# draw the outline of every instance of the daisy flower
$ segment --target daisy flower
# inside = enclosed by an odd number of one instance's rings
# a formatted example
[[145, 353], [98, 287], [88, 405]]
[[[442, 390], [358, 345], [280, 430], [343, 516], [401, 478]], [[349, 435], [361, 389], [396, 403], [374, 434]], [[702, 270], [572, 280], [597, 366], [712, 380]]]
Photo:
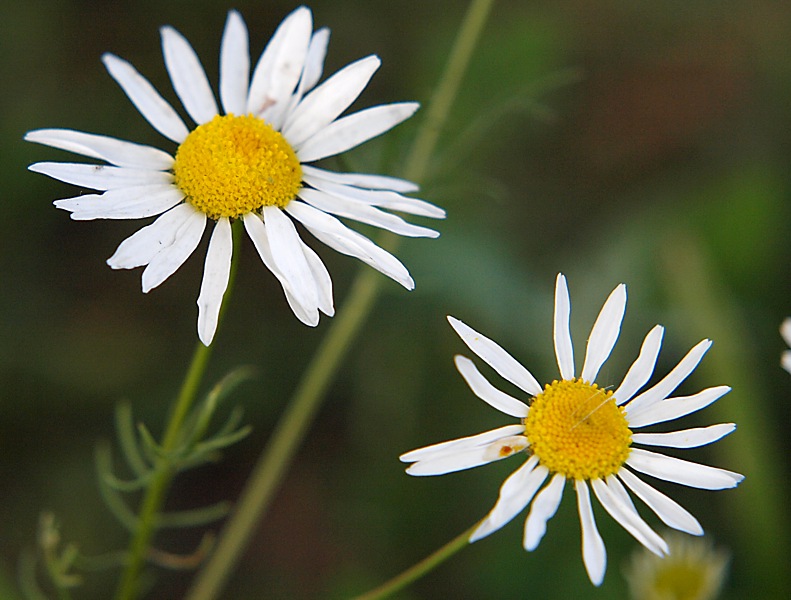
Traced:
[[[786, 318], [781, 325], [780, 332], [783, 339], [788, 346], [791, 346], [791, 318]], [[791, 350], [785, 350], [781, 356], [781, 364], [784, 369], [790, 373], [791, 373]]]
[[546, 524], [558, 508], [567, 481], [575, 490], [582, 533], [582, 555], [591, 583], [601, 585], [606, 568], [606, 552], [593, 515], [590, 488], [604, 509], [647, 549], [660, 556], [668, 553], [667, 543], [639, 516], [628, 491], [638, 497], [669, 527], [698, 536], [704, 532], [698, 521], [683, 507], [641, 479], [635, 472], [692, 487], [713, 490], [735, 487], [744, 477], [740, 474], [675, 458], [634, 446], [689, 448], [709, 444], [732, 432], [736, 427], [730, 423], [663, 433], [633, 433], [635, 429], [676, 419], [706, 407], [731, 389], [725, 386], [712, 387], [690, 396], [669, 396], [697, 365], [712, 343], [706, 339], [695, 346], [670, 373], [650, 388], [638, 393], [652, 376], [663, 336], [663, 328], [657, 325], [647, 334], [639, 355], [616, 390], [595, 383], [599, 370], [610, 354], [619, 334], [626, 303], [626, 288], [622, 283], [610, 294], [592, 328], [580, 377], [576, 376], [569, 324], [570, 303], [566, 279], [562, 274], [557, 277], [555, 296], [554, 346], [561, 377], [542, 387], [534, 376], [500, 346], [457, 319], [448, 316], [451, 325], [469, 348], [501, 376], [532, 397], [526, 403], [494, 387], [467, 357], [455, 356], [455, 365], [475, 395], [520, 422], [482, 433], [414, 450], [399, 457], [404, 462], [413, 463], [406, 471], [412, 475], [438, 475], [475, 467], [523, 452], [528, 460], [504, 481], [496, 504], [471, 535], [471, 543], [503, 527], [527, 506], [532, 505], [525, 523], [523, 543], [526, 550], [536, 549], [546, 530]]
[[158, 218], [123, 241], [107, 262], [114, 270], [146, 266], [142, 276], [143, 293], [153, 289], [175, 272], [197, 248], [209, 220], [213, 223], [198, 301], [198, 334], [204, 345], [212, 342], [229, 277], [232, 249], [231, 222], [241, 220], [262, 261], [280, 282], [295, 316], [306, 325], [317, 326], [319, 314], [334, 315], [331, 277], [317, 253], [303, 242], [295, 226], [297, 221], [316, 238], [337, 251], [358, 258], [411, 290], [415, 283], [399, 260], [337, 218], [351, 219], [409, 237], [437, 237], [437, 231], [409, 223], [389, 210], [441, 219], [445, 211], [427, 202], [403, 195], [418, 188], [409, 181], [379, 175], [332, 172], [309, 164], [355, 147], [383, 133], [410, 117], [419, 106], [413, 102], [379, 105], [341, 116], [362, 92], [381, 63], [377, 56], [368, 56], [343, 68], [319, 85], [330, 33], [325, 27], [314, 32], [311, 10], [301, 6], [281, 22], [251, 73], [247, 28], [238, 12], [229, 12], [220, 47], [219, 106], [199, 59], [188, 41], [171, 26], [160, 29], [165, 65], [175, 92], [195, 127], [189, 128], [176, 111], [130, 63], [109, 53], [101, 57], [108, 71], [148, 123], [177, 146], [174, 153], [101, 135], [62, 129], [44, 129], [29, 132], [24, 139], [104, 161], [108, 164], [42, 162], [29, 166], [32, 171], [100, 192], [55, 201], [56, 207], [69, 211], [74, 220]]

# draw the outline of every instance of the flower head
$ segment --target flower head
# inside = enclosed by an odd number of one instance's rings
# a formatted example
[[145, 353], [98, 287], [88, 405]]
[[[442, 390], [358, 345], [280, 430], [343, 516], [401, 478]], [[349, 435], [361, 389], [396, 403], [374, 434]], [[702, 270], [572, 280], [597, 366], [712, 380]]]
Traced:
[[415, 285], [406, 268], [395, 257], [337, 219], [343, 217], [412, 237], [437, 237], [436, 231], [409, 223], [387, 210], [434, 218], [444, 218], [445, 211], [425, 201], [403, 195], [418, 188], [409, 181], [379, 175], [331, 172], [308, 164], [349, 150], [383, 133], [410, 117], [419, 106], [412, 102], [375, 106], [341, 117], [366, 86], [381, 62], [370, 55], [345, 67], [319, 85], [329, 37], [326, 27], [313, 32], [311, 10], [300, 6], [280, 24], [251, 73], [247, 28], [238, 12], [230, 11], [221, 43], [219, 89], [220, 108], [199, 59], [187, 40], [171, 27], [161, 28], [164, 62], [177, 96], [196, 127], [189, 128], [175, 110], [131, 64], [109, 53], [102, 58], [107, 69], [148, 123], [178, 146], [172, 154], [156, 148], [104, 136], [63, 129], [45, 129], [28, 132], [25, 139], [105, 161], [108, 165], [44, 162], [31, 165], [30, 169], [62, 181], [102, 192], [55, 201], [56, 207], [69, 211], [75, 220], [159, 218], [123, 241], [107, 262], [114, 270], [146, 266], [141, 281], [145, 293], [171, 276], [197, 248], [208, 221], [214, 222], [198, 302], [198, 334], [207, 346], [214, 337], [223, 296], [228, 284], [232, 251], [231, 221], [241, 220], [262, 260], [280, 282], [292, 310], [301, 321], [314, 327], [321, 313], [334, 314], [331, 278], [319, 256], [300, 239], [295, 221], [331, 248], [363, 261], [411, 290]]
[[668, 375], [647, 390], [640, 392], [654, 372], [664, 331], [657, 325], [647, 334], [639, 355], [615, 391], [594, 381], [618, 338], [626, 304], [626, 287], [621, 283], [606, 301], [590, 333], [582, 373], [576, 378], [569, 324], [570, 302], [565, 276], [559, 275], [555, 286], [554, 347], [561, 377], [542, 387], [533, 375], [500, 346], [452, 316], [449, 323], [470, 349], [500, 375], [532, 397], [526, 403], [494, 387], [468, 358], [457, 355], [454, 363], [476, 396], [519, 422], [473, 436], [445, 442], [408, 452], [399, 459], [412, 464], [406, 471], [413, 475], [438, 475], [478, 466], [521, 453], [528, 458], [502, 485], [498, 501], [470, 537], [471, 543], [503, 527], [527, 506], [532, 505], [525, 523], [523, 543], [526, 550], [535, 550], [546, 530], [546, 523], [556, 512], [567, 480], [575, 489], [582, 532], [582, 555], [588, 575], [595, 585], [601, 584], [606, 568], [606, 551], [592, 512], [590, 489], [607, 512], [650, 551], [660, 556], [668, 554], [668, 545], [638, 514], [627, 489], [640, 499], [669, 527], [698, 536], [704, 532], [698, 521], [680, 505], [639, 478], [634, 471], [691, 487], [714, 490], [734, 487], [744, 478], [740, 474], [663, 455], [633, 445], [688, 448], [709, 444], [732, 432], [736, 426], [730, 423], [664, 433], [634, 433], [635, 429], [676, 419], [706, 407], [731, 389], [725, 386], [712, 387], [690, 396], [670, 396], [695, 368], [712, 343], [706, 339], [695, 346]]

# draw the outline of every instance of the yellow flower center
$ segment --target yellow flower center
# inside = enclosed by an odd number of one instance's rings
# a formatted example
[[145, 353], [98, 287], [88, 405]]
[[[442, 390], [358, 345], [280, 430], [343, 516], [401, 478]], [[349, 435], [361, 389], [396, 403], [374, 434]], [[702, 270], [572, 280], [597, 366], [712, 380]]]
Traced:
[[302, 172], [300, 163], [294, 151], [282, 135], [260, 119], [252, 116], [216, 115], [213, 120], [195, 128], [178, 148], [173, 168], [176, 184], [186, 197], [186, 201], [215, 220], [223, 217], [236, 218], [266, 206], [276, 206], [283, 208], [295, 197], [301, 186]]
[[528, 416], [524, 419], [525, 435], [530, 443], [531, 450], [550, 471], [559, 473], [570, 479], [588, 480], [605, 477], [618, 471], [629, 456], [631, 436], [623, 410], [614, 403], [612, 392], [578, 379], [557, 381], [546, 385], [544, 391], [533, 399]]

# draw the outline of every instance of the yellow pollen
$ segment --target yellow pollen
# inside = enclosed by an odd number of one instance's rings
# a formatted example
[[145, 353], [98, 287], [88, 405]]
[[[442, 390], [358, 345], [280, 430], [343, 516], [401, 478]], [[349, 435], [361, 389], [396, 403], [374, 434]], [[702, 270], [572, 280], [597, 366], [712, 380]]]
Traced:
[[282, 135], [262, 120], [252, 116], [229, 115], [218, 115], [211, 121], [197, 127], [187, 137], [178, 148], [173, 169], [176, 184], [193, 206], [215, 220], [223, 217], [236, 218], [267, 206], [285, 207], [295, 197], [301, 186], [302, 172], [300, 163], [294, 151]]
[[529, 441], [531, 451], [538, 456], [540, 463], [553, 472], [559, 473], [570, 479], [588, 480], [606, 477], [617, 472], [629, 456], [631, 440], [631, 433], [623, 410], [614, 403], [612, 392], [578, 379], [554, 381], [546, 385], [544, 391], [533, 399], [528, 416], [524, 419], [525, 435]]

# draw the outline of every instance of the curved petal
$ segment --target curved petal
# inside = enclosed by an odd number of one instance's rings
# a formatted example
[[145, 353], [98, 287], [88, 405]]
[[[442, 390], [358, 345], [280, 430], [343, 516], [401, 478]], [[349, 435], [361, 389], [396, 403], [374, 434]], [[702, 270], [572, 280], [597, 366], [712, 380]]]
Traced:
[[727, 423], [665, 433], [633, 433], [632, 442], [647, 445], [678, 448], [692, 448], [710, 444], [733, 432], [736, 427], [734, 423]]
[[525, 418], [529, 410], [527, 405], [493, 386], [478, 370], [474, 363], [469, 359], [458, 354], [454, 359], [458, 370], [476, 396], [483, 400], [491, 406], [507, 415], [519, 418]]
[[582, 534], [582, 551], [585, 568], [592, 583], [597, 587], [602, 584], [606, 568], [607, 557], [604, 543], [598, 531], [592, 509], [589, 490], [584, 480], [575, 480], [575, 489], [577, 497]]
[[104, 160], [116, 166], [138, 168], [148, 170], [168, 170], [173, 166], [174, 158], [167, 153], [157, 148], [110, 137], [66, 129], [41, 129], [28, 132], [24, 137], [25, 140], [76, 153], [93, 158]]
[[534, 396], [540, 394], [542, 390], [541, 386], [531, 373], [494, 341], [482, 335], [461, 321], [451, 316], [446, 317], [450, 324], [463, 341], [477, 356], [483, 360], [505, 379], [529, 394]]
[[189, 131], [172, 106], [163, 99], [155, 89], [129, 62], [107, 53], [102, 56], [102, 60], [109, 73], [113, 77], [146, 120], [158, 131], [167, 138], [179, 144], [187, 137]]
[[573, 379], [575, 373], [572, 341], [570, 333], [570, 301], [566, 278], [562, 274], [558, 274], [556, 281], [553, 332], [554, 345], [560, 373], [562, 379], [567, 380]]
[[523, 436], [512, 436], [505, 438], [500, 438], [486, 445], [470, 447], [450, 453], [446, 453], [416, 462], [406, 469], [406, 473], [416, 476], [440, 475], [476, 467], [506, 458], [525, 449], [528, 445], [527, 439]]
[[452, 454], [456, 452], [487, 445], [492, 442], [521, 434], [524, 430], [524, 424], [512, 424], [475, 435], [442, 442], [410, 451], [403, 454], [398, 458], [403, 462], [413, 462], [437, 458]]
[[617, 405], [621, 405], [630, 400], [638, 390], [642, 388], [649, 379], [653, 373], [660, 349], [664, 331], [662, 326], [656, 325], [646, 336], [641, 347], [640, 354], [630, 367], [621, 384], [613, 395]]
[[334, 307], [331, 276], [323, 262], [313, 249], [299, 239], [302, 249], [316, 285], [317, 295], [317, 306], [323, 313], [329, 316], [333, 316], [335, 311]]
[[303, 178], [312, 178], [369, 190], [391, 190], [397, 192], [408, 193], [419, 191], [419, 186], [411, 181], [394, 177], [381, 175], [327, 171], [311, 165], [303, 165]]
[[67, 183], [96, 190], [106, 190], [137, 186], [161, 184], [170, 184], [173, 180], [173, 175], [167, 172], [80, 163], [40, 162], [29, 165], [28, 170], [40, 173]]
[[180, 33], [170, 26], [165, 26], [161, 28], [162, 45], [165, 64], [175, 91], [190, 117], [199, 125], [212, 120], [218, 113], [218, 108], [208, 79], [197, 55], [191, 45]]
[[70, 211], [72, 219], [77, 220], [110, 219], [135, 219], [149, 217], [163, 213], [180, 203], [183, 199], [183, 194], [174, 185], [149, 185], [121, 188], [107, 191], [100, 195], [84, 195], [66, 199], [57, 200], [53, 203], [57, 208]]
[[194, 251], [199, 243], [205, 228], [207, 218], [205, 214], [195, 209], [190, 205], [184, 204], [191, 209], [191, 214], [179, 227], [175, 234], [172, 244], [161, 247], [145, 268], [142, 277], [142, 291], [146, 293], [161, 284], [181, 266]]
[[470, 537], [470, 543], [477, 541], [499, 529], [509, 522], [527, 506], [548, 475], [548, 469], [538, 464], [538, 459], [534, 454], [524, 464], [507, 478], [501, 486], [499, 496], [496, 504], [476, 529]]
[[203, 344], [207, 346], [211, 344], [217, 328], [222, 300], [228, 285], [233, 248], [230, 221], [226, 218], [222, 218], [217, 221], [210, 240], [205, 261], [204, 272], [199, 296], [197, 300], [198, 310], [198, 335]]
[[355, 147], [389, 130], [413, 115], [419, 107], [419, 103], [409, 102], [377, 106], [359, 111], [336, 120], [296, 148], [296, 153], [301, 162], [310, 162], [338, 154]]
[[565, 476], [556, 472], [548, 485], [543, 488], [532, 503], [531, 508], [525, 523], [523, 542], [523, 546], [526, 550], [531, 551], [537, 548], [546, 531], [546, 524], [556, 512], [560, 503], [566, 480]]
[[700, 489], [716, 490], [736, 487], [745, 477], [741, 474], [664, 455], [637, 448], [632, 448], [626, 464], [638, 471], [665, 480]]
[[220, 97], [225, 113], [240, 116], [247, 112], [247, 101], [250, 72], [250, 63], [248, 30], [241, 15], [235, 10], [231, 10], [228, 14], [221, 44], [220, 57]]
[[626, 307], [626, 288], [625, 284], [619, 284], [608, 297], [593, 326], [588, 342], [581, 378], [585, 381], [594, 382], [599, 370], [609, 356], [618, 338]]
[[691, 396], [668, 398], [630, 412], [628, 404], [626, 410], [629, 427], [633, 429], [676, 419], [699, 410], [713, 403], [732, 389], [727, 386], [718, 386], [703, 390]]
[[618, 477], [625, 483], [634, 494], [638, 497], [669, 527], [694, 535], [703, 535], [703, 529], [695, 517], [673, 500], [643, 481], [623, 467], [618, 473]]

